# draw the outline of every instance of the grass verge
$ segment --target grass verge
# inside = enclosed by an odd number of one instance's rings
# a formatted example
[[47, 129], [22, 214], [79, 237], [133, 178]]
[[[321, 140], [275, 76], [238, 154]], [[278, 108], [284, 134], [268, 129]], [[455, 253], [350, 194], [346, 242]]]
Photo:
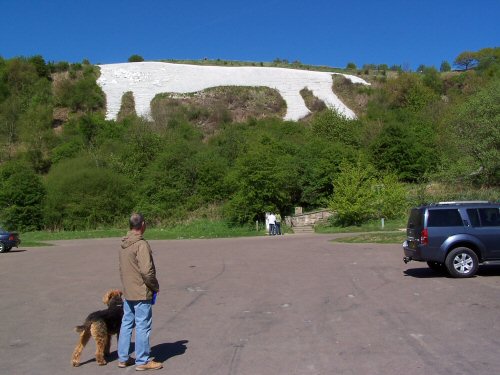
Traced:
[[[148, 228], [145, 234], [146, 239], [151, 240], [186, 239], [219, 238], [255, 236], [266, 235], [265, 231], [257, 231], [251, 227], [230, 227], [224, 222], [205, 220], [199, 220], [188, 223], [175, 225], [171, 227], [163, 228]], [[45, 242], [47, 241], [81, 239], [122, 237], [127, 233], [127, 228], [119, 229], [114, 228], [110, 229], [105, 229], [81, 231], [63, 231], [53, 232], [43, 231], [29, 232], [21, 234], [22, 246], [27, 247], [51, 245]]]
[[360, 233], [358, 234], [353, 234], [352, 236], [340, 238], [333, 240], [334, 242], [351, 243], [402, 243], [406, 236], [405, 230], [406, 226], [406, 219], [399, 219], [397, 220], [385, 220], [383, 229], [381, 220], [374, 220], [359, 226], [351, 226], [341, 227], [325, 225], [316, 226], [315, 229], [316, 233]]
[[397, 231], [399, 232], [382, 232], [362, 233], [360, 234], [333, 240], [334, 242], [351, 243], [374, 243], [393, 244], [397, 243], [402, 244], [406, 237], [405, 232]]
[[317, 233], [351, 233], [364, 232], [387, 231], [397, 231], [406, 228], [406, 219], [399, 219], [397, 220], [385, 220], [383, 229], [380, 220], [374, 220], [366, 223], [359, 226], [348, 226], [344, 227], [325, 225], [319, 225], [314, 228]]

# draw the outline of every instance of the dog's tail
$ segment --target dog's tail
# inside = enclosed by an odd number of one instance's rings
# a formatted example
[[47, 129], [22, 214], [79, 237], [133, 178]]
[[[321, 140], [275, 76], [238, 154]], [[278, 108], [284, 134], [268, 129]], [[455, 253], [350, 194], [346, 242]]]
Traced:
[[87, 326], [85, 325], [78, 325], [80, 326], [76, 326], [74, 330], [75, 330], [75, 332], [79, 333], [84, 332], [87, 328]]

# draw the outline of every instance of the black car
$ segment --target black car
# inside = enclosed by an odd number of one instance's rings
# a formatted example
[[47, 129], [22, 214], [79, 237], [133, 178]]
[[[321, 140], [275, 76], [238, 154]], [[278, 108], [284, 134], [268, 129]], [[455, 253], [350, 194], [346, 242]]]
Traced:
[[500, 265], [500, 203], [495, 203], [480, 201], [461, 201], [457, 202], [443, 202], [417, 207], [411, 210], [407, 226], [407, 238], [403, 245], [405, 263], [413, 260], [426, 262], [431, 269], [448, 271], [451, 276], [463, 278], [472, 276], [477, 272], [479, 264], [495, 264]]
[[14, 232], [10, 232], [5, 230], [0, 227], [0, 253], [8, 252], [9, 251], [14, 247], [18, 247], [21, 242], [18, 233]]

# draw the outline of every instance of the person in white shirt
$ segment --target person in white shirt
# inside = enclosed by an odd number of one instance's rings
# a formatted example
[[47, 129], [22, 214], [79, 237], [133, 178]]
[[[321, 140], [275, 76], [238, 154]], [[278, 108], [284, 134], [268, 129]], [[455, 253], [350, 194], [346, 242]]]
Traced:
[[275, 229], [276, 217], [272, 211], [268, 217], [269, 229], [269, 235], [274, 235], [275, 233]]

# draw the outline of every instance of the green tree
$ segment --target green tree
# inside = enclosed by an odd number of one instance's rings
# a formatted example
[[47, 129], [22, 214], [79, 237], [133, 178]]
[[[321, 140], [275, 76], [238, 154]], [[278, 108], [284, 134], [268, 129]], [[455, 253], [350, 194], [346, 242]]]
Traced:
[[465, 157], [469, 160], [469, 177], [474, 179], [475, 183], [493, 185], [500, 183], [500, 79], [495, 79], [489, 84], [477, 93], [468, 98], [465, 103], [458, 108], [458, 112], [452, 125], [454, 129], [456, 146], [460, 151], [457, 155], [461, 155]]
[[50, 79], [50, 70], [48, 66], [46, 65], [45, 61], [41, 55], [37, 55], [32, 57], [28, 61], [35, 66], [37, 72], [39, 77], [43, 77], [49, 79]]
[[374, 140], [370, 146], [373, 164], [381, 171], [391, 171], [397, 174], [398, 178], [404, 181], [413, 182], [420, 180], [427, 172], [433, 170], [437, 162], [437, 156], [434, 146], [431, 134], [424, 131], [425, 124], [408, 116], [406, 121], [417, 121], [418, 126], [412, 127], [397, 121], [390, 122], [385, 125], [378, 137]]
[[335, 213], [335, 221], [342, 226], [359, 225], [375, 216], [376, 210], [374, 203], [376, 199], [376, 190], [373, 188], [376, 184], [374, 168], [359, 159], [356, 163], [342, 162], [340, 166], [340, 171], [333, 181], [334, 191], [329, 203], [329, 209]]
[[376, 170], [369, 163], [363, 162], [363, 158], [358, 158], [357, 162], [343, 161], [340, 167], [340, 171], [335, 178], [333, 182], [334, 190], [329, 202], [329, 208], [335, 213], [334, 217], [337, 224], [342, 226], [359, 225], [373, 218], [384, 218], [391, 219], [400, 218], [406, 211], [407, 206], [406, 199], [406, 190], [403, 184], [399, 182], [396, 175], [391, 173], [383, 174], [377, 176]]
[[237, 159], [235, 166], [228, 176], [227, 183], [231, 193], [231, 197], [225, 207], [225, 214], [231, 222], [240, 224], [252, 222], [258, 219], [263, 220], [265, 212], [277, 210], [281, 212], [288, 212], [291, 208], [291, 204], [299, 189], [299, 178], [296, 160], [293, 155], [280, 151], [273, 142], [261, 144], [254, 144], [246, 154]]
[[19, 139], [19, 129], [18, 120], [22, 111], [21, 106], [22, 104], [20, 100], [17, 96], [10, 96], [0, 104], [0, 134], [3, 134], [0, 138], [0, 161], [10, 160], [13, 154], [14, 154], [15, 146]]
[[103, 92], [96, 82], [96, 77], [92, 69], [89, 69], [80, 76], [77, 75], [74, 79], [68, 78], [61, 82], [55, 91], [55, 104], [62, 107], [68, 107], [75, 111], [91, 112], [99, 110], [103, 108], [105, 103], [105, 96]]
[[299, 180], [301, 192], [300, 200], [297, 204], [308, 209], [322, 207], [326, 207], [329, 199], [333, 191], [333, 184], [332, 182], [339, 171], [340, 163], [344, 160], [355, 160], [358, 151], [353, 148], [341, 143], [320, 136], [310, 138], [307, 143], [300, 147], [297, 164], [299, 171]]
[[334, 141], [336, 141], [346, 145], [356, 145], [359, 143], [360, 129], [360, 122], [351, 120], [331, 109], [324, 110], [315, 116], [311, 122], [313, 133], [320, 137]]
[[443, 91], [443, 83], [440, 76], [439, 72], [433, 67], [427, 67], [423, 70], [422, 74], [423, 73], [422, 81], [424, 85], [430, 88], [437, 94], [441, 95]]
[[464, 51], [458, 55], [454, 61], [454, 65], [461, 69], [466, 70], [467, 70], [477, 65], [478, 62], [477, 57], [477, 53], [469, 51]]
[[494, 48], [486, 48], [482, 49], [477, 52], [478, 61], [478, 65], [477, 70], [490, 76], [498, 76], [500, 73], [500, 47], [496, 47]]
[[37, 230], [43, 227], [43, 203], [45, 195], [45, 191], [41, 179], [25, 164], [14, 162], [4, 164], [0, 168], [0, 205], [2, 208], [0, 215], [0, 221], [8, 230], [26, 231]]
[[382, 108], [386, 106], [391, 109], [405, 108], [416, 113], [420, 111], [434, 101], [439, 97], [433, 90], [425, 85], [418, 75], [409, 73], [402, 73], [395, 79], [388, 81], [381, 93], [381, 101], [376, 105]]
[[392, 173], [383, 174], [378, 180], [375, 186], [373, 186], [376, 192], [376, 203], [377, 215], [379, 218], [394, 219], [401, 218], [406, 213], [407, 205], [407, 192], [405, 186], [398, 179], [396, 175]]
[[128, 62], [140, 62], [144, 61], [144, 58], [141, 56], [137, 54], [135, 54], [131, 55], [128, 59]]
[[346, 69], [349, 70], [356, 70], [357, 68], [356, 64], [353, 62], [349, 62], [348, 64], [347, 62]]
[[451, 71], [451, 66], [449, 62], [447, 61], [443, 61], [440, 66], [440, 72], [447, 72]]
[[53, 166], [47, 176], [46, 181], [47, 198], [44, 210], [46, 225], [51, 230], [62, 230], [93, 229], [105, 226], [109, 226], [122, 221], [123, 217], [127, 216], [135, 205], [131, 196], [132, 186], [129, 180], [110, 169], [96, 166], [94, 161], [86, 156], [81, 158], [65, 160]]

